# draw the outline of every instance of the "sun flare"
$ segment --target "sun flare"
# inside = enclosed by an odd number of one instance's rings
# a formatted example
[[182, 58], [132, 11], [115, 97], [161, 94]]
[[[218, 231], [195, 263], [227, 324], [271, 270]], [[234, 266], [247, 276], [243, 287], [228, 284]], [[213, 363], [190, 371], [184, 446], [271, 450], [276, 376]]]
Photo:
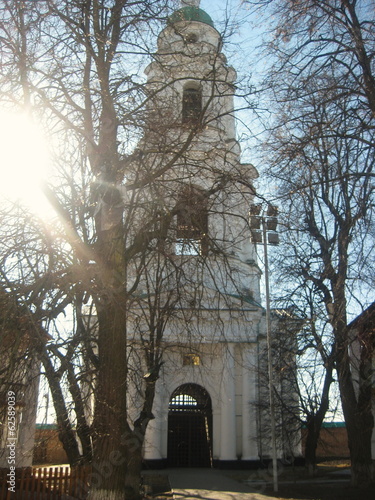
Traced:
[[0, 109], [0, 196], [11, 201], [17, 201], [28, 206], [32, 210], [40, 214], [48, 211], [48, 206], [41, 191], [41, 182], [47, 177], [49, 162], [48, 148], [40, 127], [27, 113], [15, 113]]

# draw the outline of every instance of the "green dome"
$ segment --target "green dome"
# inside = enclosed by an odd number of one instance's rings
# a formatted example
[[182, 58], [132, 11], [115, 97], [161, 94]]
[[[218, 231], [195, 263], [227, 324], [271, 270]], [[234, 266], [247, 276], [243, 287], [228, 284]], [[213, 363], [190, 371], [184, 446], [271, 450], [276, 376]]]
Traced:
[[172, 24], [183, 21], [195, 21], [207, 24], [214, 28], [214, 24], [210, 16], [203, 10], [199, 8], [191, 6], [187, 6], [176, 11], [168, 18], [168, 23]]

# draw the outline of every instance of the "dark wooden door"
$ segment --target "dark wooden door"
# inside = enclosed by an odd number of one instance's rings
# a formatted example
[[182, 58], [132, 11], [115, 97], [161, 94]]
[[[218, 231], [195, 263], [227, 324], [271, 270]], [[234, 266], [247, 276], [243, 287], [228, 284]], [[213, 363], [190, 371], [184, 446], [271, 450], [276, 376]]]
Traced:
[[212, 466], [211, 438], [212, 416], [197, 413], [179, 412], [169, 414], [168, 423], [168, 465], [172, 467], [208, 467]]

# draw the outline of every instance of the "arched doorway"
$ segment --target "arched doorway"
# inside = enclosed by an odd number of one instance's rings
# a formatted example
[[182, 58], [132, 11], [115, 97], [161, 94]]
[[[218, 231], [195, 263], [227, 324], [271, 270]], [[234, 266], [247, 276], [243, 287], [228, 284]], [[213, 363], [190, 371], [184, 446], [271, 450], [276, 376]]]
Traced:
[[207, 391], [202, 387], [196, 384], [183, 384], [173, 392], [169, 403], [168, 422], [168, 465], [175, 467], [212, 467], [212, 408], [211, 399]]

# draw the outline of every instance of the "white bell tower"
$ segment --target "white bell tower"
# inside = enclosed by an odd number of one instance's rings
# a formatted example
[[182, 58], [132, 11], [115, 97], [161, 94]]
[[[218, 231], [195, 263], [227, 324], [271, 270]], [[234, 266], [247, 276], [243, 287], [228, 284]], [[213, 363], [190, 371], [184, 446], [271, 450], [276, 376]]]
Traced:
[[[162, 374], [157, 383], [153, 412], [155, 419], [150, 422], [146, 435], [145, 460], [154, 466], [165, 463], [171, 466], [231, 466], [259, 460], [258, 353], [264, 338], [262, 334], [264, 323], [259, 290], [260, 273], [248, 226], [248, 212], [254, 193], [251, 186], [258, 173], [252, 165], [240, 163], [240, 148], [236, 138], [234, 107], [234, 87], [237, 73], [228, 64], [222, 51], [222, 40], [210, 16], [199, 7], [199, 0], [183, 0], [180, 8], [169, 17], [167, 25], [159, 35], [156, 54], [146, 70], [148, 109], [143, 137], [139, 147], [152, 172], [163, 173], [156, 178], [175, 186], [176, 195], [160, 196], [164, 211], [176, 212], [175, 241], [168, 249], [185, 268], [186, 284], [195, 292], [183, 307], [183, 320], [176, 319], [173, 329], [170, 325], [164, 335], [165, 352]], [[163, 191], [154, 186], [155, 197]], [[181, 205], [181, 213], [175, 209]]]

